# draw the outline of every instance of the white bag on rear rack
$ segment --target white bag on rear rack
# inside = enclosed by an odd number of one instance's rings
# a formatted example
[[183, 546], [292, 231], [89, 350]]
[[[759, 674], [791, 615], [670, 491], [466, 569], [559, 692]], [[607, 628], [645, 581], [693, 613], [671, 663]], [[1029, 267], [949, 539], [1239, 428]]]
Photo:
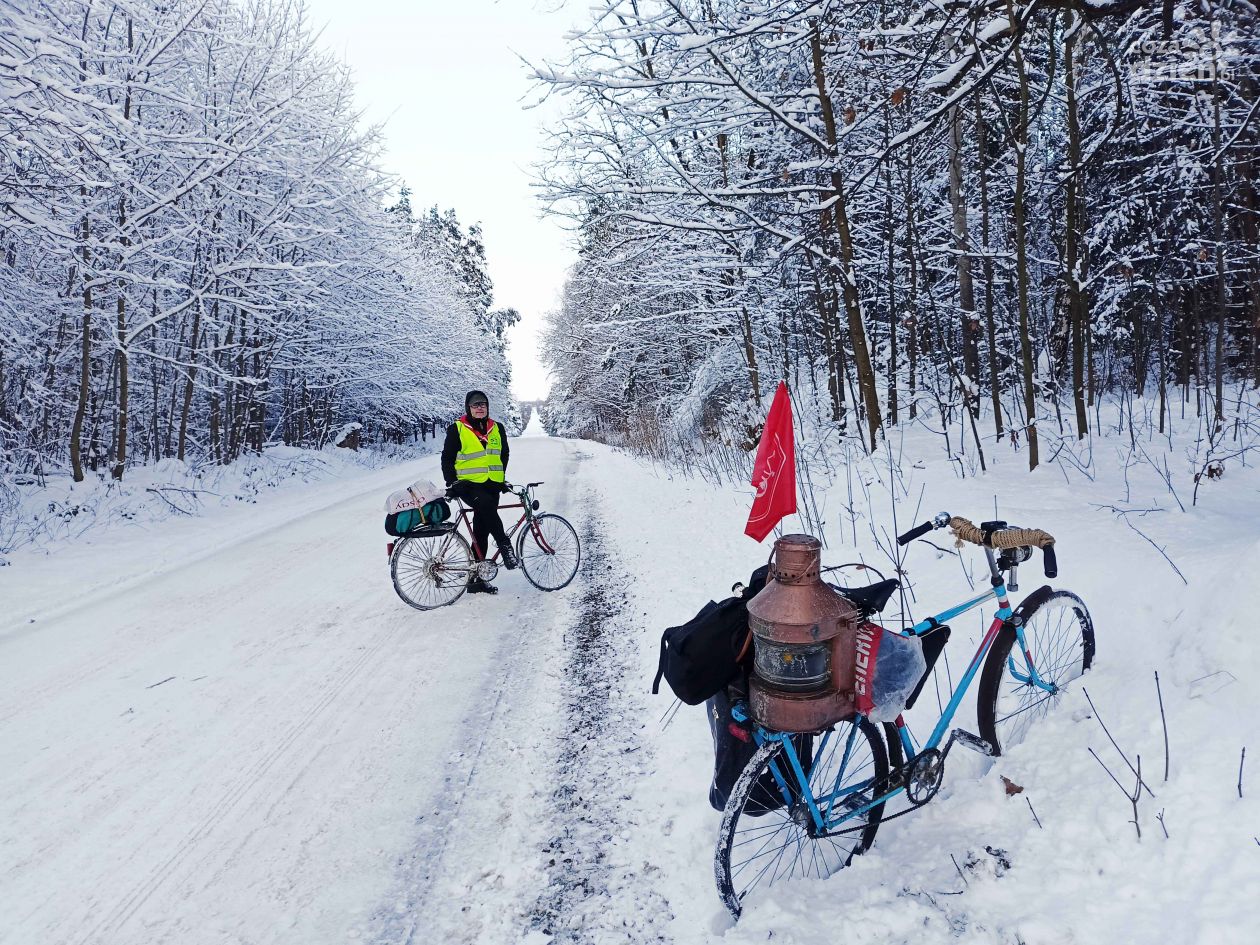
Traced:
[[418, 480], [409, 486], [390, 494], [386, 502], [385, 510], [386, 514], [393, 514], [410, 509], [421, 508], [428, 503], [445, 496], [445, 490], [437, 486], [429, 480]]

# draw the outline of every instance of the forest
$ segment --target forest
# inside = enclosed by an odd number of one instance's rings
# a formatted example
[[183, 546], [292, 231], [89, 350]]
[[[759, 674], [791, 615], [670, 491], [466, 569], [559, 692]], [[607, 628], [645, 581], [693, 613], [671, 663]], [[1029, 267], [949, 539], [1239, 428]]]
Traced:
[[557, 381], [550, 415], [558, 433], [594, 437], [664, 457], [724, 450], [743, 463], [779, 378], [787, 379], [812, 433], [875, 448], [901, 424], [926, 424], [980, 461], [998, 440], [1023, 451], [1029, 469], [1040, 465], [1049, 445], [1089, 437], [1107, 406], [1161, 433], [1174, 415], [1200, 417], [1209, 439], [1244, 424], [1256, 432], [1255, 386], [1260, 382], [1260, 250], [1257, 245], [1259, 24], [1254, 4], [1232, 0], [997, 0], [896, 4], [878, 0], [603, 0], [574, 40], [569, 59], [535, 67], [541, 96], [563, 98], [567, 118], [553, 130], [543, 176], [548, 205], [579, 232], [579, 254], [545, 344]]
[[408, 190], [381, 169], [382, 129], [362, 123], [348, 68], [322, 46], [303, 6], [290, 0], [0, 0], [0, 469], [36, 481], [68, 473], [77, 482], [94, 473], [121, 479], [130, 466], [167, 459], [225, 464], [272, 443], [321, 447], [348, 422], [360, 422], [368, 440], [401, 441], [454, 414], [471, 385], [506, 405], [509, 379], [504, 331], [519, 317], [512, 309], [495, 310], [480, 229], [462, 225], [452, 210], [413, 214]]

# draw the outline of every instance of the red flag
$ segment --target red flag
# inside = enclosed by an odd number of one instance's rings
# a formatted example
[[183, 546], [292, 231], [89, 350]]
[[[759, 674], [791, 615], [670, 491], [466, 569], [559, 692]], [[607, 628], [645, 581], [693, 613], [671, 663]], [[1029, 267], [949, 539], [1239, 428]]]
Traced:
[[790, 400], [785, 382], [780, 382], [769, 411], [755, 461], [751, 483], [757, 491], [744, 533], [761, 542], [786, 515], [797, 512], [794, 442]]

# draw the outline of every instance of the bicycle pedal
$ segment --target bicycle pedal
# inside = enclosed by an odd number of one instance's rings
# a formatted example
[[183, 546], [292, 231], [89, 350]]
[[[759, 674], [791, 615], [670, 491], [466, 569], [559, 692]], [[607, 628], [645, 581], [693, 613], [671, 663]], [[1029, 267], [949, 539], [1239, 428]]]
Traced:
[[950, 738], [950, 743], [956, 742], [973, 751], [991, 757], [996, 755], [993, 746], [986, 740], [976, 735], [961, 729], [953, 729]]

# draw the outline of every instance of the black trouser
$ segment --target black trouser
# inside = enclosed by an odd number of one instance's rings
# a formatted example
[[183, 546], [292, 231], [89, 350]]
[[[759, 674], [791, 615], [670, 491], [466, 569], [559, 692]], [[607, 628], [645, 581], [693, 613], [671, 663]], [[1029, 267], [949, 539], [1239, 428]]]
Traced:
[[463, 480], [456, 483], [449, 491], [473, 509], [472, 527], [475, 541], [474, 554], [477, 560], [483, 559], [488, 548], [488, 537], [493, 536], [498, 544], [506, 546], [507, 538], [503, 524], [498, 513], [498, 506], [501, 494], [499, 484], [491, 482], [479, 483]]

